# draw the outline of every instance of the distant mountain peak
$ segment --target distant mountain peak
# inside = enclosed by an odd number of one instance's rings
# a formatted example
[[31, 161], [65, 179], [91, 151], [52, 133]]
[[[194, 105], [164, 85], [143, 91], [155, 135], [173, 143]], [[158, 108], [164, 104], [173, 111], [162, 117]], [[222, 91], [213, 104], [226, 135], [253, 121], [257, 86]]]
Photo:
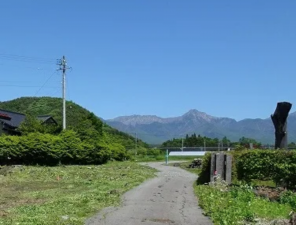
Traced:
[[204, 112], [199, 111], [195, 109], [192, 109], [190, 110], [181, 117], [189, 117], [197, 119], [205, 120], [205, 121], [209, 122], [217, 118], [212, 116], [211, 116], [207, 114]]
[[138, 124], [149, 124], [155, 122], [161, 122], [163, 119], [154, 115], [133, 115], [129, 116], [123, 116], [117, 117], [113, 119], [109, 120], [110, 121], [120, 122], [126, 125], [132, 125], [134, 126]]
[[[236, 141], [243, 137], [253, 138], [264, 143], [273, 143], [274, 139], [274, 127], [270, 118], [262, 119], [246, 119], [238, 121], [231, 118], [223, 117], [217, 117], [209, 115], [196, 109], [192, 109], [181, 116], [167, 118], [163, 118], [155, 116], [141, 116], [137, 115], [122, 117], [118, 117], [113, 120], [107, 120], [108, 124], [118, 129], [127, 132], [138, 132], [139, 138], [151, 143], [159, 143], [174, 138], [183, 137], [187, 134], [192, 134], [194, 133], [213, 138], [217, 138], [221, 139], [225, 136], [231, 140]], [[288, 122], [288, 127], [289, 141], [296, 141], [296, 112], [289, 113]]]

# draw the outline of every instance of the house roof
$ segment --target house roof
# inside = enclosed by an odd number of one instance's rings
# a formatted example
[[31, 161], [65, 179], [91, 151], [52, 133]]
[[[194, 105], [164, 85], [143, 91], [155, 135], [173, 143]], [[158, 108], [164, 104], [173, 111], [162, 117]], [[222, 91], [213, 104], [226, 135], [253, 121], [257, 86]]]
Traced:
[[[25, 114], [14, 112], [6, 110], [0, 109], [0, 121], [3, 122], [13, 128], [16, 128], [20, 126], [20, 125], [24, 120], [26, 116], [25, 115]], [[40, 121], [45, 122], [49, 120], [49, 119], [52, 120], [53, 123], [57, 124], [57, 122], [51, 117], [53, 116], [47, 115], [40, 115], [42, 116], [37, 116], [37, 119], [42, 120]]]
[[7, 124], [12, 127], [18, 127], [25, 118], [25, 114], [14, 112], [6, 110], [0, 109], [0, 115], [5, 115], [0, 117], [0, 121], [1, 121]]
[[43, 122], [51, 118], [53, 116], [45, 115], [40, 115], [42, 116], [37, 116], [37, 119], [41, 120]]
[[46, 122], [50, 120], [50, 122], [57, 124], [57, 123], [53, 118], [52, 116], [48, 115], [40, 115], [42, 116], [37, 116], [37, 119], [41, 120], [42, 122]]

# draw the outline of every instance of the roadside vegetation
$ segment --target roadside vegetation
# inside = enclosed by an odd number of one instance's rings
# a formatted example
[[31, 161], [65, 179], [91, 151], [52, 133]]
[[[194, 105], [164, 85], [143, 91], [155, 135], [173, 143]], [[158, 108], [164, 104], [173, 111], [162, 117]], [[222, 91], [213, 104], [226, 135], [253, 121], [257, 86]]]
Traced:
[[296, 162], [296, 151], [272, 150], [244, 150], [242, 151], [233, 151], [229, 153], [233, 155], [232, 175], [233, 185], [228, 185], [217, 176], [215, 181], [210, 183], [210, 154], [206, 154], [203, 158], [202, 168], [199, 172], [199, 177], [194, 187], [195, 192], [199, 200], [199, 203], [207, 216], [211, 218], [216, 225], [237, 224], [288, 224], [289, 220], [296, 217], [294, 213], [296, 210], [296, 195], [294, 191], [296, 186], [295, 174]]
[[[67, 102], [68, 111], [67, 116], [67, 130], [62, 131], [60, 110], [62, 102], [60, 98], [22, 98], [0, 103], [0, 108], [17, 112], [25, 113], [27, 117], [18, 130], [23, 135], [19, 136], [0, 135], [0, 165], [7, 165], [0, 168], [0, 224], [83, 224], [86, 219], [103, 208], [119, 204], [121, 195], [126, 191], [141, 183], [146, 179], [153, 177], [155, 170], [137, 164], [133, 162], [165, 161], [165, 151], [151, 148], [139, 139], [135, 150], [135, 139], [131, 136], [110, 127], [92, 113], [72, 102]], [[195, 157], [169, 156], [169, 163], [174, 160], [187, 160], [177, 165], [200, 176], [194, 188], [201, 206], [207, 215], [211, 217], [215, 224], [244, 224], [288, 218], [291, 212], [296, 211], [296, 196], [294, 192], [296, 188], [296, 151], [248, 150], [243, 150], [250, 141], [260, 148], [261, 144], [247, 138], [242, 138], [236, 143], [230, 143], [226, 136], [221, 141], [193, 134], [184, 138], [184, 145], [188, 147], [201, 146], [206, 142], [208, 147], [215, 147], [219, 144], [234, 147], [242, 151], [229, 151], [233, 156], [232, 174], [233, 186], [228, 186], [220, 182], [209, 183], [210, 175], [210, 153], [203, 157], [202, 168], [187, 168]], [[54, 127], [45, 125], [36, 120], [36, 115], [52, 115], [59, 125]], [[183, 139], [174, 139], [163, 143], [161, 147], [180, 147]]]
[[169, 163], [170, 166], [176, 166], [188, 171], [195, 174], [199, 175], [201, 171], [201, 168], [189, 168], [188, 166], [191, 164], [192, 160], [189, 160], [185, 162], [175, 163]]
[[0, 224], [46, 224], [50, 225], [63, 224], [69, 224], [73, 225], [80, 224], [84, 224], [85, 219], [96, 213], [103, 208], [110, 206], [115, 206], [119, 204], [121, 195], [128, 190], [140, 184], [145, 180], [154, 176], [155, 170], [132, 162], [113, 162], [102, 165], [76, 166], [59, 166], [53, 167], [31, 166], [13, 166], [0, 169]]
[[[199, 200], [199, 204], [203, 209], [206, 215], [211, 217], [214, 224], [221, 225], [227, 225], [231, 224], [235, 225], [240, 224], [277, 224], [276, 222], [284, 219], [288, 219], [292, 210], [292, 206], [286, 202], [273, 202], [268, 199], [256, 196], [252, 187], [250, 186], [244, 186], [232, 187], [228, 189], [222, 184], [216, 184], [218, 183], [210, 185], [195, 185], [195, 192]], [[273, 221], [273, 223], [269, 222]]]
[[[62, 106], [62, 102], [60, 98], [43, 97], [24, 97], [0, 103], [0, 108], [3, 109], [25, 114], [26, 118], [16, 130], [22, 134], [21, 136], [0, 135], [0, 165], [11, 165], [15, 164], [30, 165], [47, 165], [52, 166], [60, 164], [78, 164], [82, 165], [91, 164], [103, 164], [110, 160], [115, 160], [122, 161], [131, 159], [128, 149], [134, 146], [135, 140], [132, 136], [119, 131], [110, 127], [95, 115], [82, 107], [70, 101], [67, 102], [67, 130], [62, 131], [61, 126], [62, 119], [60, 110]], [[36, 117], [39, 115], [50, 115], [57, 121], [58, 125], [52, 125], [42, 124]], [[147, 144], [138, 139], [137, 144], [140, 148], [149, 148]]]

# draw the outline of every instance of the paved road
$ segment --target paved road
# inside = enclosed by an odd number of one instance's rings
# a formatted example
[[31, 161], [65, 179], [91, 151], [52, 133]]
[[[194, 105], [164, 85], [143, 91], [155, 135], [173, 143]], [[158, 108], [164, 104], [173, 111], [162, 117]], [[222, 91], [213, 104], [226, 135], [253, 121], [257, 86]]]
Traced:
[[154, 163], [147, 163], [146, 164], [161, 171], [157, 173], [157, 177], [147, 181], [126, 193], [123, 197], [123, 203], [121, 207], [117, 208], [108, 208], [103, 210], [97, 215], [86, 222], [87, 225], [165, 225], [211, 225], [212, 223], [208, 218], [203, 215], [193, 191], [193, 184], [196, 179], [196, 175], [188, 172], [177, 167], [166, 166], [161, 163]]

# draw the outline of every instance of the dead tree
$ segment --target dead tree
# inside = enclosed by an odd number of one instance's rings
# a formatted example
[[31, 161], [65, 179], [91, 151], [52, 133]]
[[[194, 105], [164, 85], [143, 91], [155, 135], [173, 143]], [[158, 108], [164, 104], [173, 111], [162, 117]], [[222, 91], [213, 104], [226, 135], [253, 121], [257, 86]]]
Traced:
[[275, 149], [286, 149], [287, 147], [287, 120], [290, 109], [291, 111], [292, 104], [288, 102], [279, 102], [273, 115], [271, 115], [271, 118], [275, 128]]

